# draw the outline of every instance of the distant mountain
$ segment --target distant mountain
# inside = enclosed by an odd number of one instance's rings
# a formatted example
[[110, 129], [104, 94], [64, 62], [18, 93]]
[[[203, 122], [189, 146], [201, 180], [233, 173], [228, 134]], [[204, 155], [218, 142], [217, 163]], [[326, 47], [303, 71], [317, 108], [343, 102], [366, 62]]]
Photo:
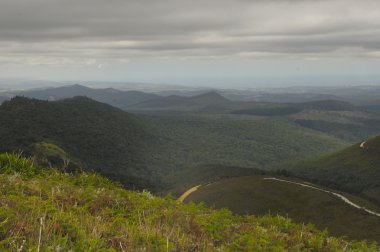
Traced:
[[147, 180], [150, 175], [144, 164], [143, 144], [148, 136], [140, 119], [131, 114], [106, 104], [95, 101], [85, 97], [76, 97], [53, 102], [43, 101], [21, 97], [17, 97], [3, 103], [0, 107], [0, 152], [23, 150], [25, 154], [34, 154], [36, 145], [49, 147], [48, 149], [64, 150], [73, 162], [85, 169], [93, 169], [109, 177], [120, 181], [124, 184], [131, 187], [152, 187]]
[[180, 96], [174, 95], [169, 95], [171, 96], [164, 97], [160, 97], [150, 100], [145, 101], [133, 105], [128, 109], [133, 110], [166, 110], [185, 111], [189, 111], [197, 109], [201, 108], [200, 107], [197, 103], [192, 101], [187, 97]]
[[264, 102], [285, 103], [302, 103], [323, 100], [336, 100], [343, 99], [336, 95], [322, 94], [315, 92], [317, 93], [291, 93], [288, 91], [284, 90], [282, 91], [277, 93], [271, 92], [259, 92], [255, 93], [251, 96], [251, 100], [253, 100], [259, 102]]
[[133, 105], [128, 109], [134, 110], [157, 111], [179, 111], [208, 112], [217, 110], [220, 111], [225, 111], [229, 109], [229, 106], [234, 103], [222, 96], [216, 92], [207, 92], [202, 94], [188, 97], [188, 96], [171, 95], [166, 97], [160, 97], [156, 99], [147, 101]]
[[48, 100], [53, 101], [62, 99], [67, 98], [71, 98], [75, 96], [86, 96], [97, 101], [103, 102], [122, 109], [126, 109], [131, 105], [139, 103], [144, 101], [151, 100], [161, 97], [154, 94], [146, 93], [138, 91], [121, 91], [113, 88], [99, 89], [88, 88], [88, 87], [76, 84], [76, 85], [58, 87], [54, 88], [42, 89], [38, 89], [20, 92], [16, 93], [18, 95], [22, 95], [28, 97], [44, 100]]
[[371, 104], [375, 104], [379, 105], [380, 90], [380, 86], [378, 85], [374, 85], [372, 86], [367, 86], [345, 87], [326, 87], [325, 90], [321, 90], [321, 92], [336, 95], [343, 98], [344, 100], [349, 101], [356, 104], [361, 105]]
[[136, 110], [150, 110], [155, 111], [160, 110], [206, 112], [216, 112], [238, 114], [256, 115], [265, 116], [283, 116], [293, 114], [307, 109], [310, 110], [337, 111], [350, 111], [355, 109], [355, 106], [347, 102], [336, 100], [324, 100], [301, 103], [278, 103], [239, 101], [231, 101], [217, 92], [211, 91], [198, 95], [187, 97], [189, 96], [183, 96], [173, 95], [165, 97], [160, 97], [152, 100], [144, 101], [140, 103], [132, 105], [129, 109]]
[[231, 102], [226, 98], [215, 92], [209, 92], [189, 97], [185, 96], [172, 95], [165, 97], [160, 97], [153, 100], [150, 100], [133, 105], [130, 109], [135, 110], [158, 110], [181, 111], [198, 111], [207, 110], [215, 107], [219, 107], [223, 110], [227, 109]]
[[199, 95], [190, 97], [190, 100], [202, 105], [226, 105], [231, 103], [231, 101], [223, 96], [216, 92], [209, 92]]
[[289, 167], [295, 174], [301, 177], [314, 180], [319, 183], [356, 193], [359, 193], [375, 201], [380, 205], [380, 136], [378, 136], [354, 145], [341, 151], [319, 157], [306, 160]]

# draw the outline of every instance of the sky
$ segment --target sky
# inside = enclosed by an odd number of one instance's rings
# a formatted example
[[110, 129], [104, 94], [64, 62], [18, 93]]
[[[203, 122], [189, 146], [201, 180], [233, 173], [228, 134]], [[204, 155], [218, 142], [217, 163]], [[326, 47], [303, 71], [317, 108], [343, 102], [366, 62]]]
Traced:
[[380, 84], [380, 1], [374, 0], [185, 0], [0, 0], [0, 78], [19, 78], [64, 81], [70, 80], [105, 81], [127, 81], [221, 87], [252, 87], [256, 86]]

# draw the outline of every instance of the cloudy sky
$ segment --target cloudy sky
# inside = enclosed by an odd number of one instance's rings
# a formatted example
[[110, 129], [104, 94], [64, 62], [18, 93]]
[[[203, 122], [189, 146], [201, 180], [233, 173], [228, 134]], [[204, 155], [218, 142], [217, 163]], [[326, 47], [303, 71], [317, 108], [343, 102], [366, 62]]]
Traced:
[[132, 81], [215, 86], [296, 85], [322, 84], [365, 84], [380, 83], [380, 0], [186, 0], [0, 0], [0, 78], [22, 78], [60, 80]]

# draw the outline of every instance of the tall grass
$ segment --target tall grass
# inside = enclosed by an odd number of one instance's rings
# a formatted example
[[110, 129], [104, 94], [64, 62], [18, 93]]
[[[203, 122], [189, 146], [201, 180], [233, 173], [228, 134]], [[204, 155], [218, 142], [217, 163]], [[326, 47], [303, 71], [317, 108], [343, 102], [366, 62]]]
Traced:
[[36, 174], [38, 170], [33, 164], [32, 160], [28, 158], [24, 157], [23, 157], [21, 153], [12, 153], [14, 154], [6, 153], [0, 153], [0, 172], [3, 174], [11, 174], [18, 173], [24, 175], [32, 175]]

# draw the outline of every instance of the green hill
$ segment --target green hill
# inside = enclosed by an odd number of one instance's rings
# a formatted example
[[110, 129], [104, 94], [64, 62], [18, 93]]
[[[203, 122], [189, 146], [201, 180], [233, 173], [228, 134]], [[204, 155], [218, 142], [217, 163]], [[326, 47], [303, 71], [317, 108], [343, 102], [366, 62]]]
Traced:
[[380, 136], [377, 136], [368, 140], [363, 143], [359, 143], [352, 146], [341, 151], [304, 161], [288, 167], [292, 171], [297, 175], [301, 177], [310, 179], [322, 184], [348, 191], [361, 194], [375, 201], [380, 205]]
[[183, 191], [194, 185], [199, 184], [203, 184], [218, 180], [227, 178], [263, 174], [270, 172], [254, 168], [234, 167], [214, 164], [204, 165], [199, 165], [186, 168], [169, 174], [165, 177], [165, 181], [170, 181], [171, 183], [170, 187], [168, 191], [164, 191], [162, 194], [170, 193], [176, 196], [180, 196]]
[[146, 179], [152, 177], [144, 165], [144, 154], [141, 150], [147, 136], [142, 123], [138, 117], [102, 103], [83, 97], [76, 97], [72, 99], [50, 102], [20, 97], [17, 97], [0, 105], [0, 151], [17, 151], [22, 150], [26, 155], [35, 154], [37, 143], [45, 143], [57, 146], [66, 152], [74, 164], [86, 170], [91, 169], [109, 177], [122, 181], [126, 186], [151, 187], [152, 183]]
[[150, 189], [156, 191], [163, 189], [167, 190], [180, 181], [173, 181], [174, 174], [202, 165], [214, 164], [231, 167], [255, 167], [269, 169], [274, 165], [292, 159], [300, 159], [346, 147], [348, 143], [322, 133], [300, 127], [288, 120], [225, 115], [221, 116], [213, 115], [150, 116], [134, 115], [102, 103], [83, 97], [51, 102], [17, 97], [0, 106], [0, 151], [23, 151], [28, 155], [37, 155], [42, 164], [62, 167], [71, 170], [81, 167], [85, 169], [93, 169], [110, 178], [119, 180], [126, 186]]
[[[350, 206], [334, 195], [318, 190], [301, 186], [296, 184], [268, 179], [271, 176], [247, 176], [220, 180], [216, 182], [202, 186], [186, 198], [186, 202], [192, 201], [197, 202], [204, 202], [209, 206], [214, 206], [217, 208], [222, 208], [226, 207], [235, 213], [240, 214], [247, 214], [264, 215], [268, 213], [287, 216], [299, 223], [312, 223], [321, 229], [327, 228], [330, 233], [339, 236], [347, 236], [351, 239], [368, 239], [380, 242], [380, 217], [366, 213], [365, 211]], [[369, 202], [365, 201], [354, 196], [344, 195], [357, 204], [361, 204], [374, 211], [380, 212], [379, 208]]]
[[378, 245], [361, 242], [352, 242], [328, 236], [327, 232], [319, 231], [309, 225], [300, 225], [280, 216], [266, 216], [262, 217], [233, 215], [229, 210], [214, 210], [193, 204], [181, 204], [170, 198], [156, 198], [148, 192], [136, 192], [128, 191], [104, 178], [92, 173], [79, 173], [75, 174], [61, 173], [56, 170], [37, 167], [30, 160], [7, 154], [0, 154], [0, 246], [0, 251], [302, 251], [379, 251]]
[[157, 142], [153, 142], [147, 146], [146, 152], [152, 153], [151, 166], [155, 170], [165, 167], [167, 174], [185, 169], [192, 168], [200, 165], [215, 164], [226, 166], [270, 169], [275, 165], [288, 160], [301, 160], [306, 157], [310, 157], [333, 150], [341, 149], [347, 146], [346, 142], [322, 133], [300, 127], [287, 120], [279, 119], [258, 118], [226, 115], [222, 116], [215, 116], [209, 115], [204, 117], [200, 116], [153, 117], [144, 117], [147, 130], [154, 135]]

